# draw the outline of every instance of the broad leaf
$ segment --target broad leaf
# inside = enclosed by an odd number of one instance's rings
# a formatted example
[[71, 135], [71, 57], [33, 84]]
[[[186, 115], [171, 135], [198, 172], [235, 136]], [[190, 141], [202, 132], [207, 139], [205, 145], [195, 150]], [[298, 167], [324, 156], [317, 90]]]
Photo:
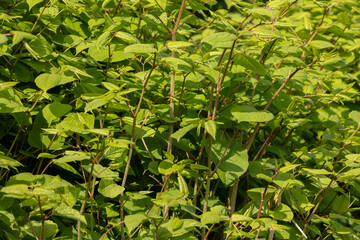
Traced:
[[143, 213], [138, 213], [134, 214], [125, 216], [125, 220], [124, 221], [127, 229], [129, 233], [130, 233], [143, 222], [147, 218], [145, 214]]
[[177, 140], [177, 141], [181, 141], [180, 140], [186, 133], [195, 128], [199, 125], [195, 124], [192, 124], [187, 126], [186, 126], [178, 130], [174, 133], [171, 136]]
[[115, 33], [115, 37], [119, 38], [127, 43], [132, 44], [138, 43], [139, 41], [138, 39], [133, 36], [134, 35], [125, 32], [119, 31]]
[[76, 79], [68, 77], [58, 74], [51, 74], [45, 73], [40, 75], [35, 79], [35, 81], [36, 85], [45, 92], [57, 86], [65, 84], [71, 82], [75, 80]]
[[[241, 149], [235, 141], [231, 143], [227, 149], [227, 145], [230, 143], [224, 138], [220, 140], [213, 141], [212, 148], [213, 160], [216, 166], [222, 157], [222, 160], [217, 171], [217, 173], [221, 180], [225, 185], [230, 186], [234, 183], [234, 181], [246, 172], [249, 164], [248, 161], [248, 155], [246, 149]], [[208, 144], [206, 144], [205, 147], [208, 148]]]
[[280, 204], [280, 205], [276, 207], [270, 215], [275, 219], [278, 220], [290, 222], [293, 219], [294, 215], [289, 206], [288, 206], [284, 204]]
[[121, 194], [124, 190], [124, 188], [116, 184], [114, 181], [106, 179], [101, 179], [98, 190], [103, 196], [111, 198], [114, 198]]
[[25, 39], [26, 40], [33, 40], [37, 39], [37, 37], [30, 33], [18, 31], [14, 31], [12, 32], [13, 34], [13, 39], [12, 44], [13, 46], [19, 43], [23, 40]]
[[66, 218], [72, 219], [77, 221], [78, 220], [83, 223], [85, 224], [87, 223], [85, 217], [86, 216], [81, 215], [79, 211], [70, 207], [65, 204], [61, 204], [60, 206], [56, 207], [54, 211], [54, 215], [55, 215]]
[[214, 138], [212, 139], [216, 139], [216, 134], [217, 128], [216, 130], [216, 125], [215, 121], [209, 119], [209, 121], [208, 119], [205, 123], [205, 130]]
[[126, 47], [125, 46], [124, 52], [126, 53], [130, 52], [131, 53], [139, 54], [150, 53], [148, 54], [153, 53], [157, 51], [154, 47], [154, 45], [150, 44], [132, 44], [134, 45], [130, 45]]
[[203, 39], [201, 42], [210, 44], [212, 47], [213, 48], [230, 48], [232, 45], [234, 40], [237, 39], [236, 35], [230, 33], [224, 32], [218, 32], [210, 35]]
[[349, 113], [349, 117], [358, 124], [360, 124], [360, 112], [358, 111], [352, 111]]
[[22, 166], [22, 164], [16, 160], [6, 156], [0, 154], [0, 168], [10, 169], [9, 168], [9, 167], [11, 168], [15, 168], [19, 166]]
[[107, 31], [103, 33], [102, 33], [97, 40], [95, 45], [99, 48], [105, 47], [105, 44], [106, 46], [111, 36], [111, 32]]
[[76, 161], [89, 160], [90, 158], [90, 154], [85, 152], [75, 151], [66, 151], [64, 156], [58, 159], [54, 159], [54, 163], [58, 164], [60, 163], [64, 163]]
[[26, 224], [24, 229], [26, 233], [33, 237], [39, 238], [37, 237], [40, 236], [41, 236], [42, 229], [44, 229], [43, 235], [44, 239], [46, 239], [55, 236], [58, 231], [58, 225], [52, 221], [50, 220], [45, 220], [44, 222], [44, 226], [43, 223], [40, 221], [34, 221], [34, 220]]
[[259, 111], [253, 107], [248, 105], [234, 105], [227, 109], [223, 112], [224, 116], [228, 117], [233, 120], [235, 120], [240, 123], [241, 122], [266, 122], [271, 120], [274, 118], [273, 114], [267, 111]]
[[26, 1], [29, 6], [29, 10], [31, 10], [33, 6], [34, 6], [39, 3], [43, 2], [43, 0], [26, 0]]
[[0, 91], [3, 91], [7, 89], [11, 88], [17, 84], [19, 83], [17, 82], [3, 82], [1, 83], [0, 84]]
[[269, 75], [264, 66], [259, 63], [259, 62], [247, 55], [243, 54], [238, 54], [235, 59], [236, 62], [245, 68], [250, 70], [254, 72], [262, 75], [267, 76]]
[[[116, 172], [109, 169], [109, 167], [103, 167], [102, 165], [98, 164], [94, 164], [93, 170], [92, 173], [93, 176], [98, 178], [109, 179], [115, 180], [119, 178], [119, 172]], [[89, 173], [90, 173], [92, 168], [92, 164], [85, 164], [87, 165], [83, 165], [83, 168]]]
[[52, 121], [56, 120], [65, 115], [72, 109], [71, 105], [58, 103], [53, 103], [45, 106], [42, 111], [44, 117], [48, 123], [50, 125]]

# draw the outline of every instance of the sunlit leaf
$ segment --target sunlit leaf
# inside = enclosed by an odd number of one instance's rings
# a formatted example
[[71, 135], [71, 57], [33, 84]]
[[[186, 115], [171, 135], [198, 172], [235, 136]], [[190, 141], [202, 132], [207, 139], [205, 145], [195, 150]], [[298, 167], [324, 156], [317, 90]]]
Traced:
[[45, 92], [57, 86], [65, 84], [71, 82], [75, 80], [74, 78], [66, 77], [62, 75], [58, 74], [51, 74], [46, 73], [39, 75], [35, 80], [36, 85]]
[[101, 179], [98, 190], [103, 196], [111, 198], [114, 198], [121, 194], [125, 189], [122, 187], [118, 185], [111, 180], [105, 179]]
[[150, 44], [133, 44], [133, 45], [126, 46], [124, 50], [126, 54], [127, 52], [139, 54], [148, 53], [153, 53], [157, 51], [154, 47], [154, 45]]
[[239, 64], [247, 69], [265, 76], [269, 75], [264, 66], [259, 63], [259, 62], [252, 58], [247, 55], [243, 54], [238, 54], [235, 61]]

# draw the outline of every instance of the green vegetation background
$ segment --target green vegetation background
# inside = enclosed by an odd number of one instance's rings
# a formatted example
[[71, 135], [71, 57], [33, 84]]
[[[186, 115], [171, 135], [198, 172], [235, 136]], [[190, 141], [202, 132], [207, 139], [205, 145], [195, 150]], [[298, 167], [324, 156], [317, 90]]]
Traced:
[[154, 0], [1, 0], [0, 8], [0, 239], [278, 239], [360, 239], [360, 133], [359, 85], [360, 3], [355, 0], [276, 0], [270, 1]]

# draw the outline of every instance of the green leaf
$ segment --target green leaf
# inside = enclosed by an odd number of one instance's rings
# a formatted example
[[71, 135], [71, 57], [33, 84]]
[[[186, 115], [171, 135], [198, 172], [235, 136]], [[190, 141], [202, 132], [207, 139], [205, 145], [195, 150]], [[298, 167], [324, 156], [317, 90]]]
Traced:
[[285, 173], [289, 171], [293, 170], [297, 167], [301, 165], [299, 164], [291, 164], [287, 165], [283, 167], [282, 166], [279, 170], [280, 173]]
[[257, 35], [258, 37], [269, 38], [282, 38], [282, 36], [280, 32], [275, 28], [272, 28], [268, 26], [258, 26], [252, 30], [252, 33]]
[[360, 124], [360, 112], [358, 111], [353, 110], [353, 112], [352, 110], [349, 114], [349, 117], [358, 124]]
[[186, 196], [188, 195], [189, 191], [188, 192], [188, 187], [186, 182], [182, 175], [178, 172], [177, 175], [178, 173], [178, 179], [179, 189], [182, 194]]
[[179, 58], [170, 57], [166, 57], [161, 60], [163, 61], [170, 66], [173, 70], [177, 70], [181, 71], [190, 72], [192, 70], [192, 66], [190, 64], [183, 60]]
[[87, 224], [87, 222], [84, 215], [83, 215], [77, 210], [70, 207], [65, 204], [62, 204], [55, 208], [55, 209], [53, 212], [54, 215], [59, 216], [65, 218], [67, 218], [82, 222], [83, 224]]
[[157, 51], [154, 47], [154, 45], [150, 44], [132, 44], [134, 45], [130, 45], [126, 47], [125, 46], [124, 52], [127, 53], [143, 54], [144, 53], [155, 53]]
[[[95, 177], [99, 178], [110, 179], [114, 180], [119, 178], [119, 172], [116, 172], [109, 169], [109, 167], [103, 167], [102, 165], [98, 164], [94, 164], [94, 168], [92, 174]], [[85, 164], [87, 165], [83, 165], [83, 168], [89, 173], [90, 173], [92, 168], [92, 164]]]
[[194, 170], [208, 170], [208, 167], [198, 164], [190, 164], [190, 168]]
[[233, 34], [225, 32], [216, 32], [218, 33], [214, 33], [204, 38], [201, 42], [210, 44], [212, 47], [213, 48], [230, 48], [232, 45], [234, 40], [237, 39], [237, 36]]
[[39, 3], [43, 2], [43, 0], [26, 0], [27, 3], [29, 7], [29, 12], [32, 8], [32, 7]]
[[329, 26], [328, 31], [329, 31], [335, 34], [336, 35], [341, 37], [345, 39], [352, 40], [353, 42], [354, 38], [352, 36], [344, 32], [344, 30], [335, 25], [334, 25], [330, 27]]
[[29, 223], [26, 224], [24, 230], [26, 233], [33, 237], [39, 238], [37, 237], [41, 236], [42, 229], [44, 229], [43, 235], [44, 239], [46, 239], [55, 236], [55, 235], [58, 231], [58, 225], [52, 221], [50, 220], [45, 220], [44, 222], [44, 226], [43, 223], [40, 221], [31, 221], [31, 224]]
[[277, 9], [282, 8], [289, 3], [289, 0], [273, 0], [269, 2], [268, 5], [271, 8]]
[[304, 168], [300, 171], [302, 171], [302, 173], [309, 175], [307, 176], [318, 175], [327, 175], [332, 174], [332, 173], [324, 169], [316, 169]]
[[67, 163], [62, 163], [54, 162], [54, 164], [55, 164], [59, 167], [74, 174], [80, 176], [78, 177], [83, 177], [75, 170], [76, 169], [69, 164]]
[[233, 120], [235, 120], [240, 123], [241, 122], [266, 122], [271, 120], [274, 118], [273, 114], [267, 111], [259, 111], [253, 107], [248, 105], [233, 105], [233, 106], [227, 109], [223, 112], [223, 114]]
[[[249, 197], [253, 200], [259, 204], [263, 196], [264, 191], [265, 193], [265, 188], [252, 188], [247, 191]], [[266, 194], [264, 198], [264, 202], [267, 202], [272, 196], [275, 191], [273, 188], [268, 188]]]
[[310, 42], [310, 45], [318, 49], [332, 48], [336, 47], [334, 45], [327, 41], [319, 40], [314, 40]]
[[55, 159], [53, 160], [55, 164], [62, 163], [64, 163], [76, 161], [89, 160], [91, 156], [90, 155], [90, 154], [86, 152], [74, 151], [66, 151], [65, 154], [65, 156], [58, 159]]
[[163, 10], [165, 10], [167, 4], [167, 0], [157, 0], [157, 2], [160, 6], [162, 9]]
[[129, 233], [130, 233], [143, 222], [143, 221], [147, 219], [147, 217], [144, 213], [140, 212], [142, 213], [138, 213], [130, 215], [126, 215], [124, 221], [126, 227]]
[[163, 151], [163, 153], [166, 159], [172, 162], [174, 162], [175, 158], [176, 157], [172, 154], [165, 151]]
[[0, 44], [3, 44], [7, 42], [8, 40], [8, 39], [4, 34], [0, 34]]
[[342, 194], [340, 195], [335, 197], [334, 201], [333, 201], [331, 206], [332, 210], [336, 212], [336, 213], [343, 214], [347, 211], [350, 205], [350, 200], [349, 196], [345, 195], [346, 194]]
[[253, 218], [251, 218], [251, 217], [240, 214], [236, 214], [236, 213], [231, 216], [231, 221], [234, 222], [248, 222], [253, 220]]
[[[224, 156], [217, 170], [217, 173], [221, 181], [227, 186], [231, 186], [234, 182], [238, 178], [242, 175], [247, 171], [249, 165], [248, 160], [248, 155], [246, 150], [239, 147], [237, 142], [233, 141], [227, 149], [229, 143], [227, 139], [222, 138], [221, 140], [213, 140], [212, 149], [212, 157], [215, 164], [217, 164], [224, 154]], [[208, 144], [205, 144], [206, 148], [208, 152]]]
[[102, 85], [104, 85], [104, 87], [110, 91], [114, 91], [116, 92], [121, 90], [121, 87], [118, 86], [112, 83], [108, 82], [102, 82]]
[[[15, 218], [14, 214], [8, 211], [4, 210], [0, 210], [0, 221], [4, 223], [8, 226], [13, 227], [13, 226], [15, 222]], [[12, 199], [8, 198], [7, 198], [2, 199], [8, 202], [6, 203], [13, 202]], [[11, 206], [2, 201], [2, 206], [5, 206], [4, 209], [6, 209], [6, 207], [5, 205], [9, 206]], [[15, 240], [17, 238], [13, 239]]]
[[247, 55], [243, 54], [238, 54], [235, 59], [235, 62], [239, 64], [245, 68], [250, 70], [256, 73], [260, 74], [264, 76], [269, 76], [269, 75], [264, 66], [259, 63], [259, 62]]
[[92, 133], [97, 135], [108, 136], [110, 133], [111, 132], [107, 129], [88, 129], [83, 132], [88, 133]]
[[32, 34], [26, 32], [16, 31], [11, 32], [13, 33], [13, 37], [12, 46], [13, 46], [19, 43], [23, 40], [25, 39], [26, 40], [34, 40], [38, 38]]
[[40, 57], [43, 58], [48, 56], [53, 53], [53, 50], [51, 46], [43, 36], [39, 35], [38, 38], [28, 43], [25, 43], [25, 46], [30, 53], [36, 58]]
[[171, 137], [176, 139], [179, 143], [180, 140], [186, 133], [195, 128], [199, 125], [197, 124], [192, 124], [188, 125], [180, 129], [171, 135]]
[[168, 160], [165, 160], [161, 161], [161, 162], [158, 167], [158, 171], [160, 174], [167, 175], [171, 174], [173, 172], [173, 168], [171, 167], [175, 164], [172, 161]]
[[103, 95], [102, 97], [94, 100], [87, 104], [84, 109], [85, 111], [86, 112], [87, 112], [100, 107], [107, 104], [108, 102], [108, 101]]
[[23, 184], [14, 184], [12, 185], [3, 187], [1, 190], [1, 192], [5, 193], [8, 197], [19, 199], [23, 199], [30, 198], [32, 195], [29, 190], [27, 185]]
[[337, 15], [337, 20], [341, 23], [345, 25], [347, 27], [349, 27], [350, 26], [352, 22], [351, 23], [351, 18], [346, 12], [342, 11]]
[[0, 84], [0, 91], [3, 91], [7, 89], [11, 88], [17, 84], [19, 83], [17, 82], [3, 82], [1, 83]]
[[[149, 127], [145, 126], [144, 126], [141, 128], [138, 124], [135, 128], [135, 136], [138, 136], [139, 134], [139, 138], [153, 137], [155, 134], [155, 130]], [[125, 125], [125, 127], [124, 128], [127, 133], [131, 134], [132, 130], [132, 126], [130, 125]]]
[[62, 71], [68, 70], [72, 72], [76, 75], [78, 75], [76, 76], [80, 75], [87, 77], [92, 78], [94, 77], [84, 71], [81, 70], [73, 66], [68, 65], [64, 65], [60, 68], [62, 68]]
[[101, 179], [98, 190], [103, 196], [111, 198], [114, 198], [121, 194], [125, 189], [122, 187], [116, 184], [114, 181], [106, 179]]
[[117, 148], [129, 148], [130, 143], [131, 144], [135, 144], [134, 143], [127, 139], [112, 139], [112, 141], [108, 143], [109, 148], [110, 147]]
[[51, 122], [65, 115], [72, 110], [72, 109], [71, 105], [58, 103], [53, 103], [45, 106], [42, 110], [43, 115], [48, 123], [50, 127]]
[[56, 155], [55, 155], [48, 153], [40, 153], [37, 158], [37, 159], [42, 158], [47, 158], [52, 159], [56, 158]]
[[71, 82], [75, 80], [74, 78], [66, 77], [59, 74], [51, 74], [46, 73], [39, 75], [35, 80], [36, 85], [42, 90], [45, 92], [52, 88], [61, 85]]
[[0, 91], [0, 113], [11, 113], [24, 112], [28, 110], [28, 108], [24, 107], [19, 97], [15, 93], [14, 89], [10, 88], [7, 89], [2, 91]]
[[92, 115], [85, 113], [69, 113], [68, 115], [61, 123], [57, 124], [56, 128], [60, 131], [66, 132], [69, 131], [81, 133], [85, 130], [85, 127], [89, 129], [93, 129], [94, 127], [95, 119], [94, 115]]
[[207, 212], [201, 215], [201, 223], [202, 225], [211, 224], [216, 224], [220, 222], [221, 221], [221, 217], [220, 214], [210, 211], [208, 212]]
[[10, 169], [9, 168], [9, 167], [14, 168], [14, 169], [19, 166], [22, 166], [22, 164], [14, 159], [11, 158], [3, 155], [0, 155], [0, 168]]
[[160, 174], [159, 173], [158, 168], [158, 162], [152, 161], [148, 164], [148, 168], [147, 169], [152, 173], [156, 175]]
[[215, 121], [214, 121], [210, 119], [208, 119], [205, 123], [205, 130], [214, 138], [212, 139], [216, 139], [216, 130], [217, 130]]
[[272, 28], [268, 26], [260, 26], [255, 28], [254, 28], [251, 32], [259, 37], [266, 38], [282, 38], [282, 36], [280, 32], [276, 28]]
[[105, 47], [110, 39], [111, 35], [111, 32], [107, 31], [105, 31], [105, 32], [101, 34], [97, 40], [95, 45], [99, 48], [103, 48], [104, 50], [104, 51], [106, 50], [102, 47]]
[[168, 48], [172, 51], [175, 51], [179, 49], [189, 47], [189, 46], [193, 46], [193, 43], [189, 42], [181, 41], [171, 41], [167, 42], [167, 44]]
[[139, 40], [133, 35], [126, 32], [119, 31], [115, 33], [115, 37], [119, 38], [123, 41], [124, 41], [129, 44], [134, 44], [139, 42]]
[[208, 8], [202, 4], [202, 2], [198, 0], [189, 0], [189, 4], [191, 8], [191, 9], [196, 10], [208, 10]]
[[290, 222], [293, 219], [294, 215], [290, 207], [284, 204], [281, 204], [275, 208], [270, 214], [274, 219], [284, 221]]
[[271, 13], [268, 9], [259, 7], [255, 7], [257, 8], [253, 8], [249, 10], [249, 14], [250, 12], [254, 17], [259, 18], [263, 20], [270, 19], [271, 17]]
[[102, 8], [106, 8], [107, 5], [113, 1], [111, 0], [105, 0], [102, 4]]
[[43, 187], [34, 187], [36, 188], [32, 189], [32, 195], [36, 197], [47, 197], [51, 198], [51, 196], [55, 194], [52, 189], [50, 189]]

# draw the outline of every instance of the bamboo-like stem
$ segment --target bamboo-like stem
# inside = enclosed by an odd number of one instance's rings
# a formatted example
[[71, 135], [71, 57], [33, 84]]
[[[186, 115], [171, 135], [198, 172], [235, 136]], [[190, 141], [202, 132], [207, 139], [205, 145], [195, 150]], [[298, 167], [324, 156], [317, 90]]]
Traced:
[[[170, 119], [174, 119], [174, 112], [175, 108], [174, 104], [175, 88], [175, 71], [171, 71], [170, 82], [170, 90], [169, 94], [170, 102], [169, 104], [170, 108]], [[174, 28], [171, 35], [172, 35], [172, 41], [176, 41], [176, 34], [179, 27], [179, 26], [183, 11], [185, 7], [187, 0], [183, 0], [180, 9], [178, 13], [177, 19], [175, 23]], [[172, 139], [171, 135], [173, 134], [174, 129], [174, 125], [175, 124], [171, 123], [169, 124], [169, 128], [168, 143], [167, 152], [171, 153], [172, 151]], [[176, 52], [172, 50], [172, 57], [176, 57]]]
[[37, 200], [38, 200], [38, 202], [41, 218], [41, 227], [40, 240], [43, 240], [44, 239], [45, 223], [45, 219], [41, 204], [40, 197], [40, 195]]
[[[209, 177], [207, 179], [206, 186], [204, 202], [203, 210], [203, 214], [207, 212], [209, 195], [210, 191], [211, 182], [211, 178]], [[210, 175], [211, 169], [211, 154], [212, 138], [209, 134], [208, 136], [209, 140], [209, 146], [208, 161], [207, 167], [208, 167], [206, 176], [211, 176]], [[202, 231], [202, 238], [203, 240], [206, 239], [206, 228], [203, 228]]]
[[[136, 136], [135, 135], [136, 124], [137, 116], [141, 107], [143, 99], [144, 99], [145, 90], [148, 82], [153, 71], [156, 66], [156, 54], [154, 54], [154, 58], [152, 67], [149, 73], [142, 83], [142, 89], [140, 97], [135, 113], [133, 113], [133, 119], [131, 137], [130, 141], [133, 142], [130, 146], [127, 161], [121, 186], [125, 187], [132, 157], [133, 151], [135, 144], [134, 140], [137, 140], [138, 137]], [[124, 193], [123, 191], [120, 195], [120, 214], [121, 222], [125, 221], [124, 220]], [[121, 226], [121, 239], [124, 240], [125, 238], [125, 230], [124, 223], [122, 223]]]
[[43, 9], [42, 10], [35, 21], [35, 22], [32, 27], [30, 31], [30, 34], [35, 28], [35, 27], [37, 24], [39, 20], [43, 14], [44, 12], [51, 2], [51, 0], [48, 1], [48, 2], [43, 5]]
[[[92, 175], [94, 170], [95, 162], [96, 164], [96, 159], [99, 155], [98, 154], [95, 159], [92, 160], [92, 164], [90, 172], [87, 180], [85, 194], [84, 199], [82, 203], [80, 211], [80, 215], [82, 215], [84, 211], [86, 206], [86, 202], [88, 197], [88, 193], [90, 189], [92, 180]], [[81, 222], [82, 221], [78, 220], [77, 225], [77, 240], [81, 240]]]

